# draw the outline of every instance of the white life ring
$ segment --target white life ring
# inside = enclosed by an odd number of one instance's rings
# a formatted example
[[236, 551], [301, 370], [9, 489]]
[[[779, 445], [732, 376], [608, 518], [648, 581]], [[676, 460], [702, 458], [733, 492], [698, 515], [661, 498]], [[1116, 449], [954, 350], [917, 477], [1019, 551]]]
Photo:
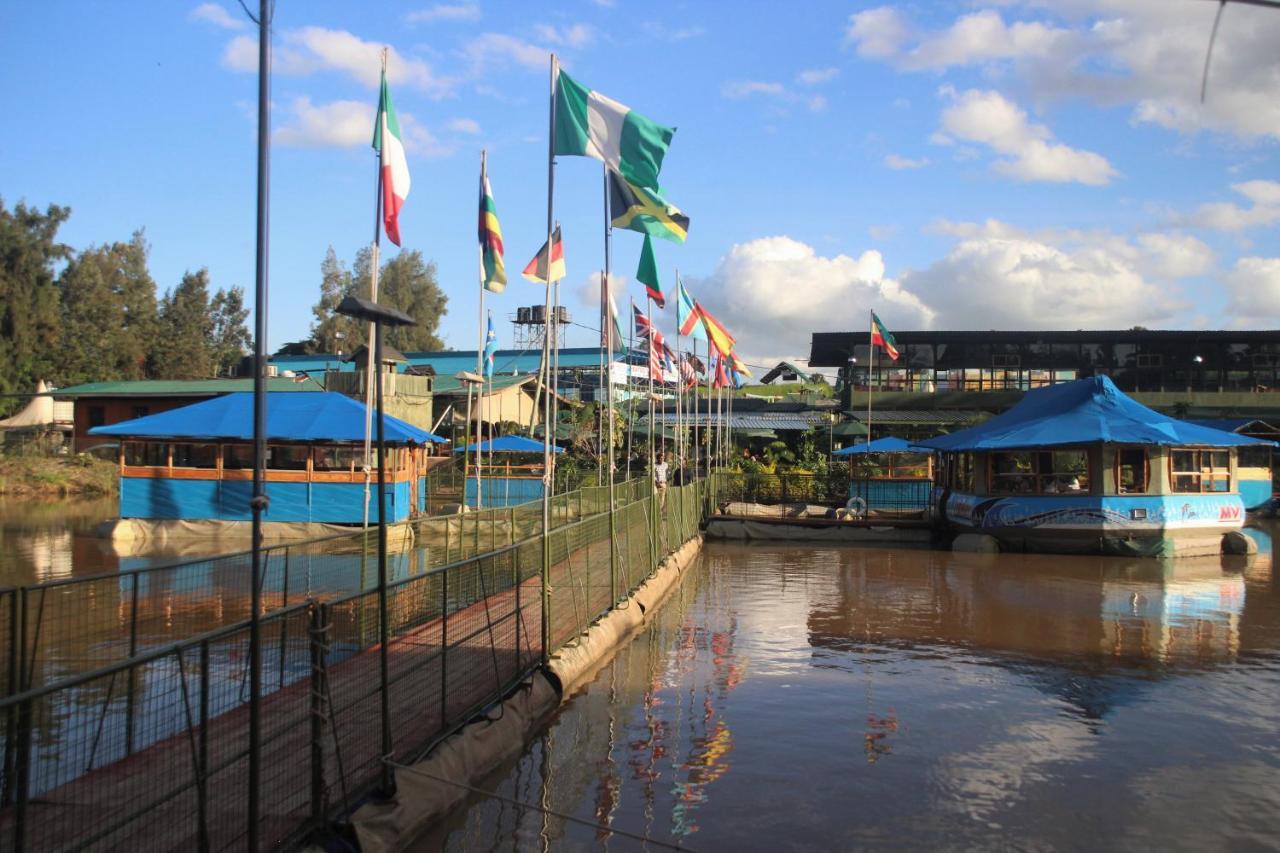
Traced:
[[845, 503], [845, 508], [854, 518], [861, 518], [865, 516], [867, 507], [866, 502], [862, 497], [857, 496], [853, 496]]

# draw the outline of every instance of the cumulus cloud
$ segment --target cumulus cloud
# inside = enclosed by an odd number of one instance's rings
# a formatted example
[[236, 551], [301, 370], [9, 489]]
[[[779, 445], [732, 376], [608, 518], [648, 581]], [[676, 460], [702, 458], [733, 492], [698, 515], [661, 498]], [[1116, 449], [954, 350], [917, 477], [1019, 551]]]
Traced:
[[1024, 111], [997, 92], [988, 90], [969, 90], [958, 94], [945, 87], [942, 93], [952, 102], [943, 111], [941, 118], [942, 132], [947, 141], [959, 139], [986, 145], [1005, 157], [993, 165], [997, 171], [1020, 180], [1055, 182], [1077, 182], [1089, 185], [1106, 185], [1117, 173], [1103, 155], [1054, 142], [1052, 133], [1046, 126], [1030, 122]]
[[205, 22], [224, 29], [233, 30], [244, 30], [248, 25], [247, 21], [234, 16], [221, 5], [213, 2], [207, 2], [201, 4], [193, 9], [190, 14], [191, 19]]
[[499, 33], [483, 33], [468, 42], [463, 48], [463, 53], [476, 69], [501, 68], [513, 63], [530, 70], [546, 70], [549, 66], [549, 57], [551, 52], [549, 48], [533, 44], [513, 36]]
[[797, 80], [801, 83], [808, 86], [819, 85], [833, 80], [839, 73], [839, 69], [834, 67], [828, 67], [824, 68], [807, 69], [800, 72], [797, 76]]
[[[309, 97], [303, 96], [294, 99], [285, 110], [283, 122], [273, 133], [274, 142], [286, 146], [315, 148], [324, 147], [368, 147], [375, 117], [375, 105], [362, 101], [341, 100], [319, 104], [313, 103]], [[399, 116], [403, 141], [407, 150], [419, 156], [430, 158], [449, 155], [453, 150], [451, 146], [441, 143], [429, 129], [417, 122], [412, 114], [401, 112]]]
[[[279, 36], [279, 44], [272, 58], [273, 71], [282, 75], [305, 76], [324, 71], [342, 73], [373, 90], [380, 85], [380, 59], [384, 45], [364, 40], [347, 31], [312, 26], [283, 32]], [[437, 76], [430, 65], [421, 59], [409, 58], [390, 47], [387, 59], [387, 78], [392, 85], [407, 86], [437, 98], [447, 96], [453, 89], [454, 81]], [[246, 34], [233, 38], [223, 53], [223, 64], [235, 71], [257, 72], [257, 38]]]
[[1233, 269], [1225, 278], [1229, 300], [1228, 309], [1238, 316], [1254, 319], [1280, 320], [1280, 258], [1273, 258], [1251, 256], [1238, 259]]
[[1105, 246], [1086, 246], [1067, 251], [1032, 238], [1006, 237], [977, 237], [960, 241], [945, 257], [923, 270], [904, 274], [901, 285], [946, 319], [947, 327], [965, 329], [1105, 328], [1156, 323], [1173, 315], [1181, 306], [1165, 289], [1145, 279], [1128, 252], [1109, 251]]
[[413, 24], [431, 23], [437, 21], [475, 21], [480, 19], [481, 13], [479, 6], [471, 3], [439, 4], [408, 13], [405, 17], [406, 22]]
[[826, 109], [827, 101], [823, 95], [812, 95], [804, 96], [792, 91], [781, 83], [773, 81], [731, 81], [723, 85], [721, 91], [724, 97], [734, 100], [738, 100], [758, 96], [769, 98], [785, 104], [802, 104], [814, 113]]
[[913, 159], [893, 153], [884, 156], [883, 163], [887, 168], [898, 170], [908, 170], [917, 169], [929, 165], [930, 161], [926, 158]]
[[785, 235], [757, 239], [733, 246], [708, 277], [685, 280], [692, 293], [738, 337], [746, 360], [763, 364], [777, 359], [804, 357], [809, 352], [810, 336], [814, 331], [842, 329], [860, 317], [864, 320], [873, 304], [890, 328], [919, 328], [931, 324], [933, 315], [916, 297], [902, 289], [897, 282], [885, 276], [885, 263], [879, 251], [869, 250], [854, 258], [847, 255], [822, 256], [811, 246]]
[[1273, 47], [1280, 39], [1280, 17], [1269, 10], [1231, 4], [1222, 18], [1210, 72], [1208, 96], [1202, 104], [1199, 95], [1206, 40], [1215, 12], [1214, 4], [1077, 0], [1066, 4], [1014, 3], [1009, 15], [1025, 19], [1008, 21], [996, 9], [967, 13], [936, 31], [917, 28], [893, 7], [878, 7], [851, 16], [845, 38], [861, 57], [886, 61], [907, 71], [938, 71], [955, 67], [1012, 65], [1020, 82], [1038, 99], [1086, 97], [1103, 106], [1131, 104], [1133, 120], [1185, 132], [1218, 129], [1244, 138], [1280, 136], [1280, 101], [1273, 96], [1280, 78], [1280, 59]]
[[446, 128], [451, 131], [458, 133], [469, 135], [476, 135], [481, 133], [481, 129], [478, 122], [469, 118], [455, 118], [450, 120], [446, 124]]
[[560, 27], [543, 24], [535, 27], [535, 31], [540, 39], [548, 43], [559, 47], [578, 48], [586, 46], [594, 40], [594, 30], [588, 25], [579, 23], [568, 26]]
[[653, 21], [647, 21], [642, 24], [642, 28], [647, 35], [658, 40], [670, 42], [677, 42], [699, 37], [705, 34], [705, 28], [695, 25], [673, 28], [668, 27], [661, 23]]
[[1202, 205], [1190, 216], [1182, 219], [1189, 224], [1221, 231], [1239, 231], [1280, 221], [1280, 182], [1264, 180], [1254, 180], [1231, 185], [1233, 189], [1252, 203], [1247, 207], [1231, 202], [1213, 202]]
[[[598, 271], [590, 273], [575, 290], [575, 295], [583, 304], [592, 308], [599, 305], [600, 295], [600, 284], [602, 273]], [[608, 288], [620, 312], [627, 299], [627, 288], [628, 280], [626, 276], [611, 273], [608, 277]], [[588, 319], [583, 320], [584, 325], [594, 328], [597, 324], [597, 315], [593, 312]], [[628, 317], [622, 316], [618, 320], [626, 332]]]

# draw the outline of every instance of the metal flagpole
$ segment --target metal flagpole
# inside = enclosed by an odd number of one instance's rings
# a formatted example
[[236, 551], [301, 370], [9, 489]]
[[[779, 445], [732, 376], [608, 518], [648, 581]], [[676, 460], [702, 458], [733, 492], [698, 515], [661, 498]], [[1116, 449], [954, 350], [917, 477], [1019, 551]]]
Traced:
[[[478, 342], [476, 358], [476, 374], [482, 379], [480, 386], [476, 409], [475, 451], [476, 459], [476, 495], [475, 508], [480, 509], [482, 505], [482, 483], [480, 469], [481, 423], [480, 404], [483, 399], [484, 385], [483, 381], [484, 373], [483, 355], [487, 340], [485, 325], [485, 296], [486, 286], [484, 262], [484, 244], [479, 242], [478, 247], [479, 276], [480, 282], [478, 316]], [[480, 171], [480, 204], [483, 204], [485, 193], [485, 180], [487, 176], [487, 151], [482, 148]], [[464, 484], [468, 470], [470, 440], [464, 447]], [[471, 396], [469, 383], [468, 434], [470, 431], [470, 404]]]
[[257, 206], [255, 276], [255, 332], [254, 347], [253, 472], [251, 511], [251, 601], [249, 649], [249, 673], [250, 687], [249, 712], [247, 842], [250, 849], [258, 851], [260, 834], [262, 641], [261, 635], [262, 585], [262, 517], [268, 505], [265, 489], [265, 468], [267, 421], [266, 374], [266, 342], [268, 294], [270, 109], [270, 14], [274, 4], [268, 0], [261, 0], [257, 22], [259, 26], [259, 58], [257, 153]]
[[626, 481], [630, 481], [631, 460], [633, 453], [633, 441], [635, 413], [631, 358], [634, 352], [635, 320], [635, 305], [633, 296], [630, 301], [632, 309], [629, 315], [629, 339], [627, 359], [628, 421], [625, 472], [626, 470]]
[[618, 539], [615, 491], [615, 415], [613, 403], [612, 371], [614, 339], [613, 304], [609, 287], [609, 279], [611, 272], [611, 236], [612, 228], [608, 168], [606, 164], [602, 169], [604, 190], [603, 199], [604, 223], [604, 269], [601, 283], [603, 339], [605, 343], [602, 377], [606, 386], [605, 400], [607, 408], [607, 442], [601, 441], [602, 454], [607, 446], [605, 470], [608, 478], [609, 520], [611, 545], [610, 552], [610, 603], [616, 603], [619, 598], [618, 569]]
[[[551, 435], [551, 405], [546, 383], [550, 360], [550, 337], [553, 320], [547, 316], [542, 352], [544, 429], [543, 548], [543, 560], [541, 578], [541, 616], [542, 664], [548, 663], [550, 648], [550, 568], [551, 492], [554, 479], [554, 459]], [[554, 230], [554, 187], [556, 92], [558, 80], [557, 56], [553, 53], [550, 58], [549, 137], [548, 160], [547, 235], [546, 291], [544, 295], [544, 311], [550, 314], [552, 292], [550, 282], [553, 250], [552, 241]]]
[[[370, 321], [366, 347], [364, 458], [364, 505], [362, 527], [367, 529], [369, 521], [369, 512], [371, 493], [371, 449], [372, 415], [374, 390], [372, 384], [381, 365], [374, 365], [375, 357], [373, 342], [374, 334], [374, 323]], [[378, 296], [378, 281], [380, 269], [380, 245], [383, 193], [383, 174], [380, 150], [377, 165], [375, 212], [375, 231], [371, 254], [371, 273], [370, 300], [376, 303]], [[387, 49], [383, 48], [381, 58], [383, 76], [386, 71]], [[382, 122], [381, 110], [375, 121]]]
[[869, 445], [872, 439], [872, 376], [874, 372], [876, 346], [874, 342], [874, 313], [872, 309], [869, 313], [869, 342], [870, 346], [867, 382], [867, 391], [868, 395], [867, 406], [867, 421], [866, 426], [867, 430], [866, 441]]

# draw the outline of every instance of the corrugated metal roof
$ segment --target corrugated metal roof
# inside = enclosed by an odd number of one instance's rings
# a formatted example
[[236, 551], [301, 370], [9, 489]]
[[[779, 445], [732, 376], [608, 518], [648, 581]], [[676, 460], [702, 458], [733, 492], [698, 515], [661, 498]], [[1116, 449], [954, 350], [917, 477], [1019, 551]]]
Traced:
[[[767, 430], [796, 430], [805, 431], [816, 425], [826, 423], [826, 417], [819, 413], [767, 414], [726, 414], [711, 416], [710, 423], [717, 426], [727, 424], [732, 430], [758, 429]], [[676, 413], [660, 413], [655, 416], [660, 423], [671, 424], [676, 421]], [[708, 416], [704, 413], [691, 419], [686, 417], [681, 420], [700, 426], [707, 425]]]
[[[253, 391], [253, 378], [196, 380], [138, 380], [89, 383], [61, 388], [50, 393], [55, 397], [95, 397], [128, 396], [156, 397], [163, 396], [217, 396], [230, 393]], [[303, 377], [276, 377], [267, 379], [267, 390], [273, 392], [321, 392], [325, 389], [317, 380]]]
[[[986, 412], [975, 410], [873, 410], [871, 418], [873, 425], [877, 423], [926, 424], [945, 424], [972, 423], [987, 419], [990, 415]], [[856, 420], [863, 423], [867, 422], [867, 411], [846, 411], [846, 413]]]

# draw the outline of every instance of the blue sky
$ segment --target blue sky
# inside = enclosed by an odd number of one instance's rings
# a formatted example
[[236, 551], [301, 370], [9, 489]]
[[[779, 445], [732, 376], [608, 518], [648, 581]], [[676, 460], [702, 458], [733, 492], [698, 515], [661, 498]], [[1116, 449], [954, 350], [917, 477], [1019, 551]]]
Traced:
[[[576, 79], [678, 130], [662, 171], [666, 195], [693, 218], [688, 244], [657, 246], [667, 289], [678, 267], [690, 289], [736, 333], [749, 360], [805, 356], [811, 332], [864, 328], [870, 307], [892, 328], [1280, 328], [1280, 190], [1275, 143], [1280, 136], [1280, 11], [1230, 6], [1219, 34], [1206, 104], [1199, 102], [1200, 75], [1215, 5], [1200, 0], [955, 3], [809, 3], [780, 14], [775, 3], [475, 2], [357, 4], [279, 0], [274, 43], [270, 346], [307, 335], [326, 247], [348, 260], [371, 238], [374, 161], [368, 142], [376, 96], [378, 46], [392, 47], [392, 92], [405, 124], [413, 189], [401, 218], [405, 244], [435, 261], [451, 304], [441, 332], [455, 349], [475, 347], [477, 295], [474, 227], [479, 150], [486, 147], [513, 280], [506, 294], [488, 299], [499, 318], [540, 299], [540, 290], [514, 276], [545, 238], [547, 52], [554, 48]], [[125, 238], [145, 225], [158, 284], [171, 288], [185, 270], [208, 266], [215, 286], [253, 286], [255, 80], [251, 29], [237, 3], [25, 4], [9, 10], [0, 43], [0, 80], [22, 99], [5, 112], [0, 187], [7, 204], [68, 204], [74, 212], [61, 237], [76, 247]], [[602, 264], [601, 167], [595, 160], [561, 157], [556, 176], [556, 213], [564, 228], [568, 271], [563, 297], [583, 324], [595, 326], [594, 276]], [[615, 287], [635, 296], [639, 234], [615, 232]], [[589, 346], [595, 335], [578, 327], [569, 342]]]

